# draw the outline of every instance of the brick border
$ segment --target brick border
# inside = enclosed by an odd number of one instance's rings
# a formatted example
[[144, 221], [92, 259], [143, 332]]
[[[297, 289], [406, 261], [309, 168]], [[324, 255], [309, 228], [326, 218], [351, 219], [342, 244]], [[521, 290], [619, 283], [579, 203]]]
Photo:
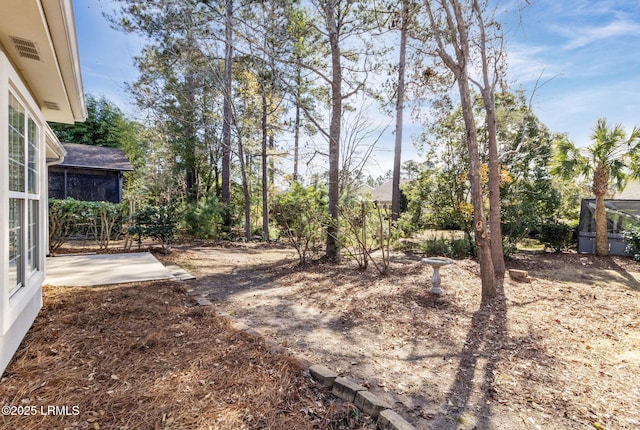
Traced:
[[[338, 376], [335, 372], [320, 364], [311, 364], [307, 359], [300, 359], [311, 375], [322, 387], [330, 389], [334, 396], [354, 404], [357, 409], [377, 420], [378, 428], [384, 430], [415, 430], [414, 426], [409, 423], [392, 409], [390, 405], [362, 386], [347, 378]], [[271, 353], [287, 353], [286, 349], [270, 339], [266, 338], [254, 329], [232, 317], [229, 314], [215, 309], [216, 314], [232, 321], [231, 326], [235, 329], [260, 338], [267, 344]], [[212, 302], [192, 289], [188, 289], [187, 294], [196, 301], [198, 306], [213, 306]]]

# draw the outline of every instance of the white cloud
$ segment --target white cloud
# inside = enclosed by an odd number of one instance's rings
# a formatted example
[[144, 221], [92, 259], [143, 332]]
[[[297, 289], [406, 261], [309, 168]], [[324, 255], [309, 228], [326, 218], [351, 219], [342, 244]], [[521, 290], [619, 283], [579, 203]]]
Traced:
[[545, 59], [547, 53], [551, 48], [547, 46], [538, 46], [526, 45], [514, 43], [509, 46], [508, 58], [509, 68], [509, 77], [516, 82], [522, 84], [529, 83], [533, 83], [542, 76], [542, 81], [551, 77], [561, 75], [566, 72], [568, 65], [563, 63], [549, 61]]
[[578, 84], [571, 84], [570, 80], [561, 78], [539, 92], [534, 103], [534, 110], [536, 114], [553, 132], [567, 132], [570, 139], [580, 146], [588, 144], [591, 130], [598, 118], [605, 118], [611, 123], [621, 123], [629, 132], [632, 127], [640, 122], [637, 112], [640, 112], [640, 103], [637, 99], [635, 90], [629, 91], [640, 87], [640, 78], [610, 82], [594, 83], [585, 87]]
[[564, 49], [569, 50], [584, 47], [596, 42], [622, 37], [628, 38], [640, 36], [640, 24], [629, 20], [625, 18], [616, 18], [616, 19], [604, 25], [597, 27], [593, 26], [587, 27], [565, 27], [555, 26], [555, 31], [565, 36], [570, 40], [562, 46]]

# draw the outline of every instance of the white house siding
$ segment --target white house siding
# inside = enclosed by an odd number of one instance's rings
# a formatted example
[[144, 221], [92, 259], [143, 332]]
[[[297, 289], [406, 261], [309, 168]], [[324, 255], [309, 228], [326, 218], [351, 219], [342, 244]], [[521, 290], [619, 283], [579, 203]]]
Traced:
[[[3, 372], [37, 315], [42, 305], [41, 286], [45, 276], [47, 202], [46, 198], [47, 182], [46, 156], [47, 152], [45, 132], [47, 125], [37, 104], [31, 95], [29, 90], [16, 71], [4, 51], [0, 50], [0, 202], [0, 263], [0, 372]], [[21, 226], [21, 247], [22, 263], [20, 269], [23, 282], [21, 288], [11, 290], [9, 271], [9, 199], [17, 195], [9, 190], [9, 113], [10, 93], [24, 109], [27, 117], [32, 119], [37, 128], [36, 134], [38, 155], [37, 166], [39, 172], [36, 190], [25, 190], [34, 192], [24, 192], [24, 196]], [[33, 242], [36, 246], [32, 261], [37, 269], [27, 274], [27, 254], [29, 223], [27, 205], [30, 201], [38, 202], [36, 235]], [[28, 175], [28, 166], [25, 165], [25, 179]]]
[[[47, 229], [47, 157], [53, 162], [61, 161], [65, 153], [45, 121], [65, 122], [84, 121], [87, 114], [84, 96], [72, 4], [71, 0], [0, 0], [0, 373], [4, 371], [42, 306], [41, 285], [44, 279]], [[19, 230], [24, 245], [20, 247], [23, 265], [16, 264], [16, 247], [9, 247]], [[10, 135], [9, 103], [14, 103], [26, 116], [13, 112], [12, 117], [20, 130]], [[26, 164], [17, 150], [20, 146], [10, 142], [25, 142], [24, 155], [38, 154], [33, 165]], [[23, 211], [10, 229], [10, 205]], [[38, 180], [29, 182], [29, 172], [36, 165], [39, 172]], [[15, 288], [16, 273], [22, 273], [20, 288]], [[12, 162], [9, 152], [11, 146], [14, 155]], [[24, 177], [15, 173], [23, 170]], [[34, 133], [29, 134], [30, 126]], [[29, 231], [36, 233], [28, 236]]]

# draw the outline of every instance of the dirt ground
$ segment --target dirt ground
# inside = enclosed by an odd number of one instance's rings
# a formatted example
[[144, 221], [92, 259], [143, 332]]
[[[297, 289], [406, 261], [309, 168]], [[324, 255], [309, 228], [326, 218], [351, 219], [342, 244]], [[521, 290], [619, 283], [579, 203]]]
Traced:
[[209, 429], [218, 430], [241, 429], [355, 429], [374, 427], [369, 417], [355, 414], [353, 407], [333, 398], [326, 390], [318, 389], [305, 373], [300, 361], [288, 355], [274, 354], [262, 339], [234, 329], [227, 318], [219, 317], [211, 307], [198, 307], [187, 294], [185, 284], [173, 280], [95, 287], [44, 287], [44, 307], [2, 377], [0, 385], [0, 402], [3, 407], [0, 428], [10, 430], [69, 429], [120, 430], [157, 429]]
[[496, 299], [481, 302], [478, 264], [465, 259], [441, 269], [444, 294], [438, 298], [429, 294], [431, 269], [414, 256], [394, 255], [390, 275], [381, 277], [372, 269], [364, 273], [356, 270], [354, 263], [346, 262], [339, 265], [320, 264], [299, 268], [292, 249], [254, 244], [200, 245], [182, 246], [163, 258], [177, 263], [198, 277], [189, 284], [219, 307], [287, 348], [291, 353], [325, 365], [361, 383], [394, 405], [396, 410], [419, 429], [640, 429], [640, 265], [620, 257], [600, 258], [572, 253], [559, 254], [537, 253], [519, 254], [507, 267], [528, 270], [532, 282], [516, 282], [507, 278]]

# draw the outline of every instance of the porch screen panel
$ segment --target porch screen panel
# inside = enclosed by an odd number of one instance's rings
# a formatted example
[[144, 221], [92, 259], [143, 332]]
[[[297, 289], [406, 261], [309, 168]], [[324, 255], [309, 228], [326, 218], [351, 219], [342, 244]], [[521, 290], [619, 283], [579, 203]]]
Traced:
[[94, 170], [87, 172], [78, 171], [74, 169], [69, 169], [66, 176], [67, 180], [66, 189], [67, 193], [65, 197], [71, 197], [78, 200], [87, 201], [104, 201], [118, 203], [119, 176], [117, 172]]
[[65, 176], [64, 171], [55, 171], [51, 168], [48, 175], [49, 193], [50, 198], [60, 199], [64, 199], [68, 196], [65, 195]]

